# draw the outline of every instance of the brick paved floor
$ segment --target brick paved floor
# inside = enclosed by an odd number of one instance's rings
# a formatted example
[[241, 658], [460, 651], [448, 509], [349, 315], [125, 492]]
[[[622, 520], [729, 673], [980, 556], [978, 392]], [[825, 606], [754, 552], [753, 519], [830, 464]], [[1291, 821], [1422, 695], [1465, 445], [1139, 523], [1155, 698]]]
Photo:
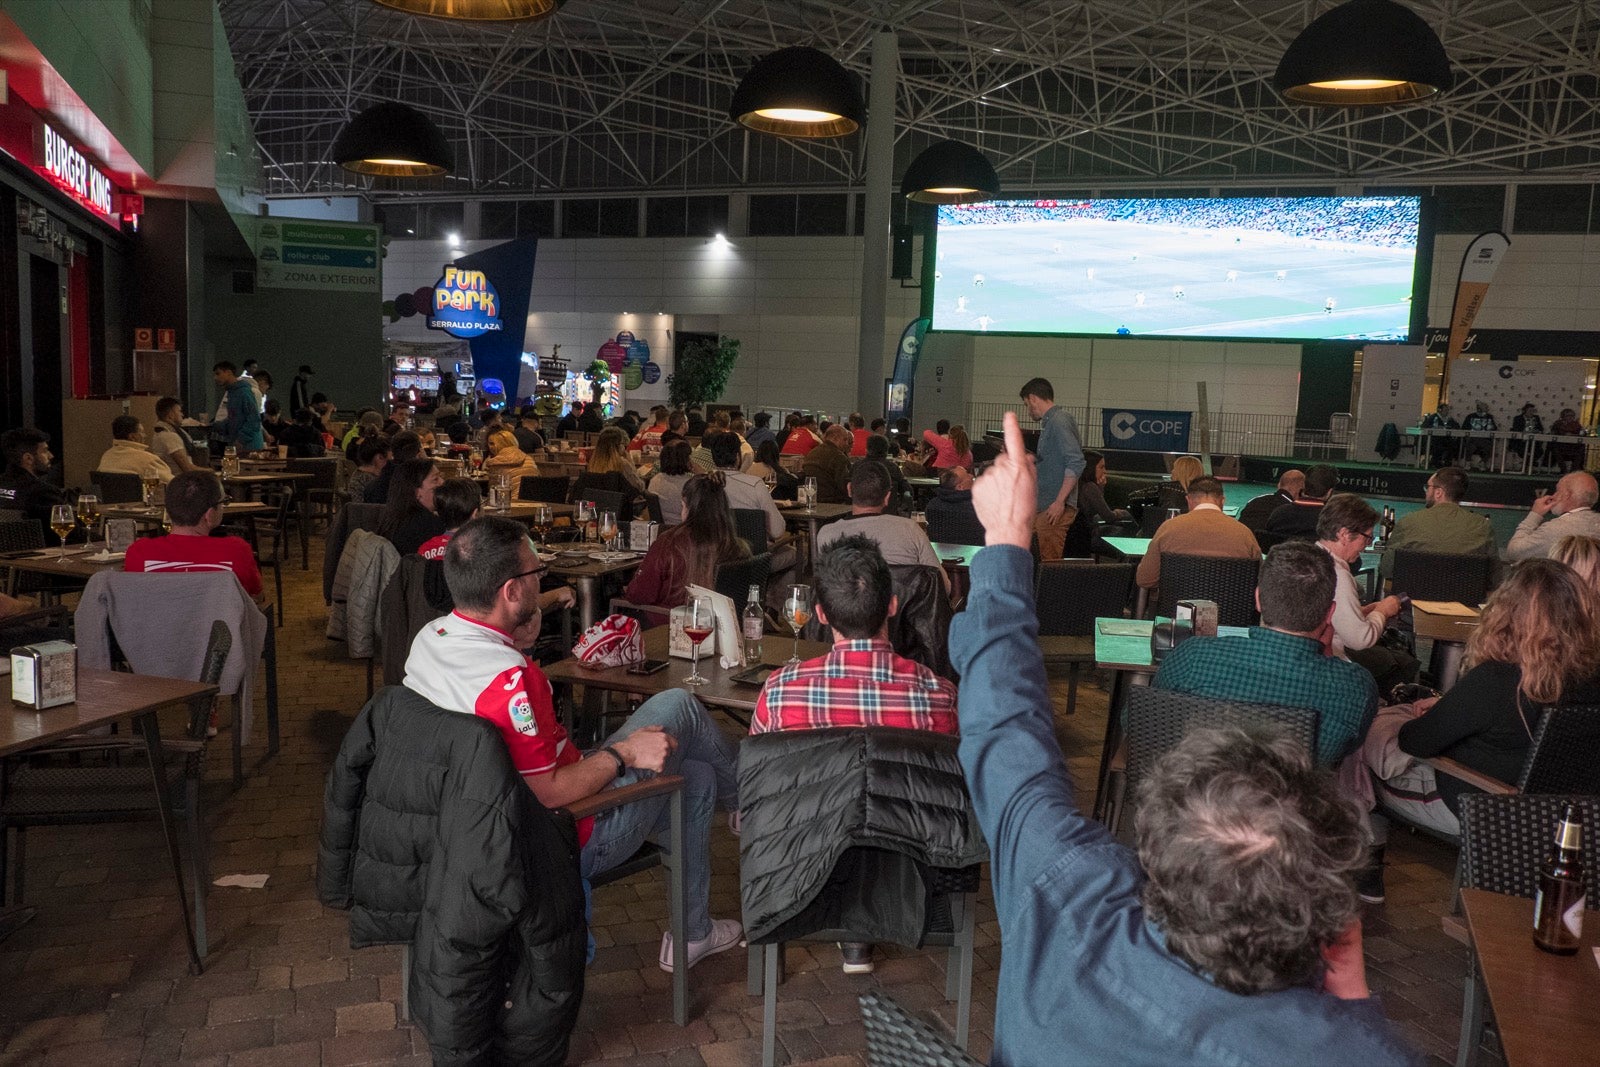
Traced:
[[[320, 557], [313, 553], [311, 570], [285, 569], [288, 625], [281, 631], [283, 750], [268, 762], [261, 739], [246, 749], [249, 780], [237, 793], [228, 790], [227, 735], [210, 751], [207, 798], [215, 874], [267, 873], [266, 889], [213, 888], [210, 895], [211, 950], [203, 976], [187, 975], [166, 860], [156, 824], [35, 830], [28, 833], [27, 898], [40, 914], [0, 950], [0, 1063], [109, 1067], [142, 1064], [279, 1065], [424, 1064], [430, 1061], [422, 1034], [398, 1019], [399, 950], [350, 950], [344, 915], [316, 903], [312, 880], [325, 770], [364, 696], [363, 670], [322, 637]], [[596, 892], [596, 953], [570, 1062], [618, 1061], [632, 1064], [739, 1065], [758, 1062], [761, 1004], [744, 993], [744, 954], [734, 951], [701, 963], [692, 974], [692, 1022], [684, 1029], [670, 1024], [668, 978], [654, 962], [665, 919], [665, 895], [656, 871]], [[1427, 839], [1398, 834], [1390, 849], [1389, 901], [1366, 915], [1366, 947], [1371, 981], [1404, 1032], [1437, 1062], [1454, 1060], [1465, 952], [1438, 929], [1454, 857]], [[855, 997], [879, 986], [904, 1005], [953, 1027], [953, 1006], [943, 999], [944, 953], [882, 949], [876, 975], [844, 977], [833, 946], [795, 946], [786, 954], [789, 978], [780, 993], [779, 1041], [792, 1063], [861, 1064], [864, 1042]], [[972, 1051], [983, 1058], [990, 1048], [1000, 938], [987, 888], [980, 903]], [[1061, 719], [1060, 734], [1075, 780], [1091, 789], [1105, 717], [1105, 693], [1086, 684], [1074, 719]], [[721, 825], [714, 836], [713, 914], [737, 916], [736, 842]]]

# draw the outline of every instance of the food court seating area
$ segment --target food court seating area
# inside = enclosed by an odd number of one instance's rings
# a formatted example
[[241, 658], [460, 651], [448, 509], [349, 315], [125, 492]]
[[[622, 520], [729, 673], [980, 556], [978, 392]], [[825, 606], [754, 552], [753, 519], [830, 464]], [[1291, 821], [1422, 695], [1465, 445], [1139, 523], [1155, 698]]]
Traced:
[[[234, 791], [227, 743], [208, 747], [203, 785], [212, 877], [268, 875], [261, 889], [211, 886], [208, 903], [209, 953], [203, 975], [189, 974], [170, 872], [155, 822], [30, 830], [25, 902], [38, 910], [33, 920], [0, 945], [0, 1061], [9, 1064], [424, 1064], [431, 1061], [422, 1034], [402, 1018], [401, 950], [349, 948], [347, 915], [317, 903], [313, 878], [327, 767], [366, 695], [364, 666], [325, 638], [320, 532], [310, 538], [310, 569], [282, 568], [286, 622], [278, 634], [282, 748], [269, 758], [261, 728], [244, 749], [245, 781]], [[759, 1063], [763, 998], [748, 991], [745, 953], [731, 952], [705, 960], [691, 972], [689, 1022], [680, 1028], [672, 1020], [671, 980], [654, 958], [668, 915], [659, 867], [595, 892], [593, 959], [568, 1062], [729, 1065]], [[1365, 909], [1368, 976], [1400, 1032], [1435, 1062], [1454, 1062], [1468, 950], [1440, 931], [1455, 864], [1454, 852], [1431, 838], [1396, 831], [1390, 844], [1387, 904]], [[833, 945], [789, 944], [776, 1009], [779, 1062], [845, 1064], [866, 1063], [860, 994], [876, 990], [947, 1036], [955, 1032], [956, 1003], [945, 998], [946, 951], [881, 947], [875, 975], [842, 975]], [[1058, 733], [1085, 806], [1091, 802], [1105, 724], [1107, 693], [1091, 674], [1079, 679], [1075, 715], [1065, 717], [1067, 678], [1053, 681]], [[970, 1055], [984, 1062], [990, 1049], [1000, 943], [987, 875], [977, 896]], [[739, 914], [738, 843], [720, 821], [713, 830], [712, 913]]]

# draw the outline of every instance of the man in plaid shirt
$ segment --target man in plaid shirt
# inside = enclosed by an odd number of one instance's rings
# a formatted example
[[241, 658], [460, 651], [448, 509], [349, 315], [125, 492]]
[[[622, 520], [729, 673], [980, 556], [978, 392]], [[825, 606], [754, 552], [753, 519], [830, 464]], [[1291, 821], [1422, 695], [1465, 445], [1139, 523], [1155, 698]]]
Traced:
[[[957, 687], [925, 666], [896, 654], [887, 637], [887, 621], [898, 608], [889, 568], [876, 543], [862, 534], [838, 539], [821, 550], [814, 578], [817, 618], [833, 628], [834, 645], [827, 655], [783, 668], [769, 676], [751, 721], [750, 733], [848, 726], [884, 726], [958, 734]], [[871, 944], [842, 943], [844, 973], [870, 973], [873, 969]]]

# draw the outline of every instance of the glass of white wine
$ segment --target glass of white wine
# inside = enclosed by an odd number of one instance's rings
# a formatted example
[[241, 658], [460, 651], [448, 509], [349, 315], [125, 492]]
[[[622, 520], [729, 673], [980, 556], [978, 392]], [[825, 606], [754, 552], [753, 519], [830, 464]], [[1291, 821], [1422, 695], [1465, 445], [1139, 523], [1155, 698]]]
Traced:
[[60, 540], [60, 553], [57, 558], [58, 562], [66, 559], [66, 538], [75, 527], [76, 523], [73, 506], [65, 504], [59, 504], [52, 507], [50, 527]]
[[812, 616], [812, 590], [809, 585], [797, 584], [791, 586], [784, 608], [785, 617], [794, 635], [794, 644], [792, 656], [786, 663], [793, 664], [802, 662], [798, 650], [799, 635]]
[[84, 525], [86, 532], [86, 539], [92, 542], [100, 521], [99, 498], [95, 493], [80, 493], [77, 500], [76, 513], [78, 521]]

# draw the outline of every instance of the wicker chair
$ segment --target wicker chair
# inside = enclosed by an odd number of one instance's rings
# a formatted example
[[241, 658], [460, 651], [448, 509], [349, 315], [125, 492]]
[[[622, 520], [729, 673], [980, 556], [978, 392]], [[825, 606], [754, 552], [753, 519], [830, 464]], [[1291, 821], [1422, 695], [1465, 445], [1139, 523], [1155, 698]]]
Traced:
[[319, 519], [331, 526], [338, 507], [338, 477], [340, 457], [335, 455], [315, 458], [289, 458], [286, 463], [286, 473], [311, 474], [312, 480], [298, 483], [296, 494], [300, 502], [300, 538], [302, 550], [302, 569], [309, 569], [309, 537], [313, 524]]
[[715, 591], [732, 599], [737, 609], [746, 601], [749, 586], [758, 585], [762, 593], [761, 603], [765, 603], [765, 594], [770, 575], [771, 553], [763, 552], [746, 559], [725, 563], [717, 568], [714, 585]]
[[929, 1025], [913, 1017], [887, 995], [875, 991], [864, 994], [859, 998], [865, 1032], [869, 1067], [978, 1067], [978, 1061], [966, 1055], [963, 1049]]
[[[1536, 870], [1549, 853], [1556, 825], [1569, 803], [1576, 807], [1583, 826], [1583, 857], [1588, 909], [1600, 909], [1600, 848], [1596, 836], [1600, 831], [1600, 797], [1549, 795], [1496, 796], [1484, 794], [1468, 794], [1461, 796], [1462, 849], [1461, 886], [1532, 899], [1537, 888]], [[1456, 1067], [1472, 1067], [1477, 1061], [1485, 1020], [1485, 999], [1474, 952], [1469, 954]]]
[[1296, 708], [1216, 699], [1149, 687], [1134, 687], [1128, 692], [1125, 716], [1125, 748], [1121, 769], [1114, 758], [1110, 780], [1111, 798], [1106, 824], [1115, 832], [1119, 827], [1126, 796], [1136, 796], [1139, 784], [1156, 760], [1176, 746], [1189, 731], [1198, 728], [1268, 724], [1281, 728], [1310, 752], [1315, 752], [1320, 716], [1316, 709]]
[[1162, 553], [1160, 560], [1160, 570], [1156, 601], [1156, 615], [1171, 617], [1178, 601], [1189, 599], [1204, 599], [1218, 603], [1219, 625], [1240, 626], [1254, 625], [1259, 617], [1255, 602], [1255, 592], [1261, 560]]
[[1475, 607], [1485, 600], [1492, 584], [1494, 557], [1485, 555], [1427, 552], [1409, 549], [1396, 549], [1391, 578], [1391, 593], [1404, 593], [1415, 599], [1461, 602]]
[[764, 552], [768, 545], [767, 517], [765, 512], [757, 509], [739, 508], [730, 508], [736, 534], [747, 542], [752, 552]]
[[[26, 764], [7, 771], [0, 767], [0, 896], [6, 885], [6, 841], [8, 828], [16, 831], [14, 905], [23, 902], [25, 881], [26, 831], [29, 827], [75, 825], [139, 820], [158, 814], [157, 803], [165, 803], [188, 828], [197, 953], [203, 958], [207, 951], [205, 905], [209, 874], [208, 830], [199, 805], [212, 698], [205, 697], [191, 703], [185, 737], [162, 742], [168, 785], [167, 795], [161, 798], [153, 788], [147, 743], [140, 738], [90, 737], [70, 738], [30, 754]], [[215, 686], [219, 681], [232, 644], [232, 633], [222, 621], [212, 623], [199, 682]], [[52, 756], [71, 761], [58, 767]]]
[[1075, 715], [1076, 691], [1080, 666], [1095, 662], [1094, 620], [1099, 617], [1120, 617], [1126, 608], [1133, 580], [1134, 567], [1130, 564], [1099, 564], [1086, 560], [1045, 561], [1038, 569], [1035, 600], [1041, 648], [1047, 668], [1065, 665], [1068, 669], [1067, 715]]
[[102, 504], [129, 503], [143, 503], [142, 483], [139, 475], [95, 470], [90, 473], [91, 482], [96, 486]]

